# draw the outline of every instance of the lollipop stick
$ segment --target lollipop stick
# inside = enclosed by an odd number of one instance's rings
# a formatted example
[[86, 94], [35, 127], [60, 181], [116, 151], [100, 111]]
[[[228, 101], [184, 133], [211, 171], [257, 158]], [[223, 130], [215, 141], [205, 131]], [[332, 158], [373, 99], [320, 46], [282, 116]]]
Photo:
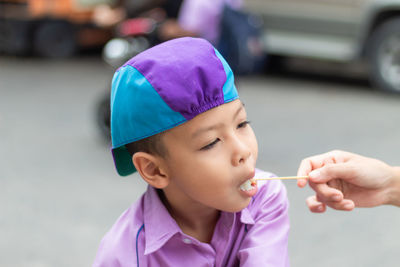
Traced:
[[310, 177], [306, 176], [289, 176], [285, 177], [276, 177], [260, 178], [256, 178], [253, 180], [282, 180], [299, 179], [307, 179]]

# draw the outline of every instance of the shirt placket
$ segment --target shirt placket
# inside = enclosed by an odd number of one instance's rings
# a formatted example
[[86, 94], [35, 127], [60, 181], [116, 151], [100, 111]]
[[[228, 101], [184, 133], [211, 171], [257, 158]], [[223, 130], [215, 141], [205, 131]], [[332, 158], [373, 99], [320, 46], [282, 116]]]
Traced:
[[216, 252], [213, 247], [209, 244], [200, 242], [197, 240], [189, 236], [182, 233], [180, 236], [181, 242], [185, 244], [185, 246], [190, 246], [198, 252], [198, 257], [195, 258], [197, 259], [193, 259], [193, 266], [207, 266], [212, 267], [216, 266], [216, 256], [217, 258]]
[[235, 213], [223, 213], [221, 216], [221, 221], [217, 226], [215, 230], [215, 235], [212, 240], [211, 245], [215, 250], [216, 254], [216, 260], [215, 265], [216, 267], [225, 266], [226, 258], [229, 256], [232, 244], [232, 240], [233, 236], [232, 231], [236, 218]]

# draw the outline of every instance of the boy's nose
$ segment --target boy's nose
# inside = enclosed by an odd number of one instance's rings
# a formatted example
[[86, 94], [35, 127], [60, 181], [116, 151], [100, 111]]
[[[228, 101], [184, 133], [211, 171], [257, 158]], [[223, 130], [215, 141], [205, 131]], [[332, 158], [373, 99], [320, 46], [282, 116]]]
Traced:
[[234, 147], [232, 159], [232, 163], [234, 166], [238, 166], [239, 165], [244, 164], [251, 155], [251, 151], [248, 145], [240, 140], [236, 139], [233, 143], [234, 143]]

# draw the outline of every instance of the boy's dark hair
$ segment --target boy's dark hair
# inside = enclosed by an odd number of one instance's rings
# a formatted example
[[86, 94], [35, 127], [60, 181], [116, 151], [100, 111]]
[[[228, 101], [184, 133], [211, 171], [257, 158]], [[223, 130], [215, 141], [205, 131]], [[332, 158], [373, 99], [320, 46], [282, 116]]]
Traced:
[[162, 137], [163, 133], [159, 133], [159, 134], [154, 135], [125, 145], [127, 149], [131, 156], [132, 156], [137, 152], [144, 152], [162, 157], [166, 156], [167, 155], [167, 151], [162, 141]]

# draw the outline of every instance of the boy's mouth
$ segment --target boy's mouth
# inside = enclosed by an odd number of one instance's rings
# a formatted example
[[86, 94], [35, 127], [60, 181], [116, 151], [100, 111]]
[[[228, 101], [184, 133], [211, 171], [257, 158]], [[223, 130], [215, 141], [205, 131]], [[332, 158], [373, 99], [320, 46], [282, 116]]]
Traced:
[[245, 191], [249, 191], [255, 189], [255, 188], [257, 184], [256, 180], [252, 179], [248, 179], [250, 180], [247, 180], [243, 183], [240, 185], [240, 190]]

